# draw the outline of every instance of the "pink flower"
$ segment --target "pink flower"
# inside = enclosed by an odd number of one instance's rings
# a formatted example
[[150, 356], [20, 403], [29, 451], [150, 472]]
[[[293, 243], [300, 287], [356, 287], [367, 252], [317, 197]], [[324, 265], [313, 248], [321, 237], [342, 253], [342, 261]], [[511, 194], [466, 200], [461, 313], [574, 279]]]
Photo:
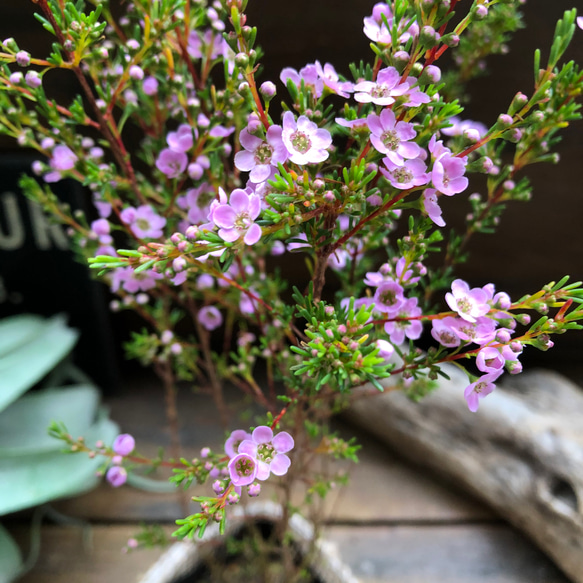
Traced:
[[488, 129], [485, 125], [479, 122], [475, 122], [470, 120], [462, 120], [455, 116], [453, 116], [448, 120], [452, 125], [451, 127], [443, 128], [440, 130], [444, 135], [451, 136], [463, 136], [471, 141], [476, 142], [487, 133]]
[[464, 281], [460, 279], [456, 279], [452, 284], [452, 292], [446, 294], [445, 298], [450, 308], [461, 316], [465, 320], [469, 322], [474, 323], [478, 317], [483, 316], [489, 312], [490, 306], [486, 303], [488, 299], [486, 292], [480, 288], [476, 288], [470, 289], [468, 284]]
[[413, 340], [418, 339], [421, 335], [423, 328], [421, 321], [407, 318], [414, 318], [420, 316], [422, 312], [421, 308], [417, 306], [418, 299], [414, 297], [406, 300], [397, 311], [395, 318], [405, 318], [400, 320], [389, 321], [384, 324], [384, 330], [390, 337], [392, 344], [402, 344], [406, 337]]
[[351, 120], [347, 120], [343, 118], [335, 118], [336, 123], [344, 127], [352, 129], [357, 131], [363, 128], [368, 128], [367, 118], [359, 118]]
[[404, 304], [405, 300], [403, 293], [403, 289], [397, 282], [391, 281], [386, 281], [379, 285], [374, 295], [374, 301], [376, 310], [393, 314]]
[[[383, 17], [385, 17], [389, 27], [393, 27], [393, 14], [391, 8], [385, 3], [377, 3], [373, 8], [372, 15], [364, 18], [364, 25], [363, 30], [365, 35], [374, 42], [381, 44], [388, 45], [392, 44], [392, 34], [385, 24]], [[419, 35], [419, 27], [415, 21], [409, 21], [402, 19], [399, 23], [399, 32], [404, 31], [398, 39], [401, 44], [406, 44], [410, 37]]]
[[479, 378], [476, 382], [472, 383], [465, 389], [464, 396], [467, 402], [469, 410], [473, 412], [477, 412], [479, 405], [479, 400], [492, 393], [495, 388], [494, 382], [502, 373], [502, 369], [501, 371], [486, 374]]
[[294, 163], [301, 165], [312, 163], [320, 163], [327, 159], [329, 155], [327, 148], [332, 144], [332, 138], [329, 131], [319, 127], [305, 116], [299, 116], [297, 123], [292, 112], [286, 111], [283, 117], [283, 126], [282, 139], [290, 155], [290, 160]]
[[375, 343], [378, 349], [379, 349], [378, 356], [388, 362], [394, 353], [394, 349], [393, 345], [389, 342], [383, 339], [378, 339]]
[[259, 183], [263, 182], [269, 178], [271, 173], [272, 167], [276, 167], [280, 163], [284, 163], [288, 158], [288, 151], [282, 140], [282, 130], [281, 126], [271, 125], [267, 131], [265, 141], [249, 132], [245, 127], [240, 133], [239, 138], [244, 150], [237, 152], [234, 159], [235, 165], [239, 170], [250, 172], [249, 178], [252, 183]]
[[456, 333], [462, 340], [482, 345], [489, 343], [495, 338], [496, 330], [496, 322], [488, 317], [478, 317], [474, 323], [462, 318], [455, 318], [452, 325]]
[[423, 193], [422, 200], [424, 209], [429, 217], [436, 225], [441, 227], [445, 226], [445, 222], [443, 218], [441, 209], [438, 203], [437, 192], [434, 188], [428, 188]]
[[187, 124], [181, 124], [175, 132], [169, 132], [166, 139], [168, 144], [171, 149], [177, 152], [186, 152], [193, 147], [193, 128]]
[[240, 453], [231, 459], [228, 464], [228, 469], [230, 478], [233, 485], [240, 487], [250, 485], [256, 478], [258, 471], [258, 463], [254, 457], [244, 453]]
[[169, 178], [175, 178], [181, 175], [186, 169], [188, 162], [188, 156], [183, 152], [174, 150], [170, 148], [166, 148], [161, 151], [156, 161], [156, 167]]
[[193, 58], [207, 58], [214, 59], [220, 56], [224, 51], [224, 47], [225, 43], [220, 33], [214, 33], [211, 29], [207, 29], [204, 33], [201, 38], [196, 30], [193, 30], [188, 37], [187, 46], [187, 53]]
[[325, 86], [332, 92], [344, 98], [348, 98], [350, 93], [354, 92], [354, 84], [350, 82], [341, 82], [338, 75], [332, 64], [326, 63], [323, 67], [318, 60], [315, 64], [318, 76], [323, 82]]
[[26, 84], [33, 89], [39, 88], [42, 84], [42, 79], [38, 72], [33, 70], [29, 70], [26, 74], [25, 79]]
[[78, 158], [68, 146], [62, 145], [58, 145], [53, 149], [50, 162], [50, 166], [57, 171], [64, 171], [72, 169], [75, 165], [78, 159]]
[[354, 86], [355, 93], [354, 98], [357, 102], [364, 103], [372, 103], [385, 106], [390, 105], [395, 102], [395, 98], [405, 94], [409, 89], [409, 84], [400, 82], [401, 76], [399, 72], [393, 67], [387, 67], [379, 71], [376, 82], [370, 81], [361, 81]]
[[367, 118], [367, 123], [371, 133], [370, 139], [376, 150], [387, 155], [388, 158], [395, 164], [399, 166], [403, 165], [404, 158], [410, 159], [419, 157], [420, 152], [420, 148], [415, 142], [408, 142], [416, 136], [413, 124], [401, 121], [397, 123], [395, 115], [390, 109], [384, 109], [380, 115], [373, 114], [369, 114]]
[[199, 310], [197, 318], [203, 327], [207, 330], [211, 331], [221, 326], [223, 322], [223, 318], [221, 313], [216, 307], [212, 306], [205, 306]]
[[112, 446], [113, 451], [117, 454], [123, 456], [127, 456], [134, 450], [135, 446], [135, 440], [132, 435], [125, 433], [127, 434], [121, 434], [117, 436]]
[[583, 16], [579, 17], [577, 17], [576, 22], [579, 28], [583, 29]]
[[259, 241], [262, 233], [261, 228], [254, 221], [259, 216], [261, 208], [261, 200], [259, 196], [255, 194], [250, 195], [242, 189], [235, 189], [230, 196], [228, 204], [218, 204], [211, 210], [212, 220], [219, 229], [218, 233], [221, 238], [228, 242], [233, 242], [242, 237], [245, 244], [249, 245], [253, 245]]
[[119, 487], [123, 485], [127, 480], [127, 472], [125, 468], [116, 465], [109, 468], [107, 472], [106, 477], [107, 481], [114, 487]]
[[132, 207], [128, 207], [120, 213], [120, 217], [123, 222], [129, 225], [134, 235], [140, 238], [159, 238], [163, 236], [163, 228], [166, 224], [166, 219], [158, 215], [150, 205], [142, 205], [136, 209]]
[[481, 372], [488, 373], [494, 373], [502, 370], [505, 364], [505, 359], [498, 349], [488, 346], [480, 350], [476, 358], [476, 366]]
[[208, 183], [204, 183], [196, 188], [187, 190], [185, 196], [178, 198], [177, 203], [180, 208], [184, 209], [188, 209], [188, 220], [190, 225], [199, 225], [206, 222], [210, 209], [211, 201], [215, 199], [215, 194], [212, 190], [212, 188]]
[[299, 71], [289, 67], [283, 69], [280, 74], [280, 80], [285, 86], [290, 79], [299, 89], [303, 81], [305, 87], [310, 88], [316, 98], [320, 98], [323, 92], [324, 83], [319, 74], [318, 69], [316, 64], [308, 64]]
[[162, 275], [151, 270], [148, 270], [137, 273], [129, 266], [114, 269], [111, 274], [111, 292], [117, 292], [121, 286], [127, 293], [135, 293], [139, 291], [148, 291], [156, 286], [156, 280], [162, 279]]
[[429, 176], [425, 172], [426, 166], [421, 159], [417, 158], [410, 160], [404, 160], [402, 165], [395, 164], [388, 158], [382, 158], [386, 168], [380, 168], [381, 173], [388, 179], [392, 186], [398, 189], [404, 190], [429, 183]]
[[363, 30], [365, 35], [371, 40], [376, 43], [390, 45], [392, 41], [391, 32], [384, 23], [383, 16], [385, 17], [390, 26], [393, 20], [393, 14], [391, 8], [385, 3], [377, 3], [373, 8], [372, 15], [364, 18], [364, 25]]
[[142, 86], [144, 93], [149, 96], [155, 95], [157, 93], [159, 84], [156, 78], [152, 76], [149, 76], [144, 79]]
[[444, 154], [434, 162], [433, 168], [431, 174], [432, 182], [436, 189], [447, 196], [451, 196], [465, 190], [469, 183], [468, 178], [464, 176], [467, 161], [466, 158], [455, 157], [448, 154]]
[[237, 454], [239, 446], [243, 441], [251, 439], [251, 434], [244, 430], [238, 429], [239, 430], [234, 430], [226, 441], [224, 446], [225, 452], [229, 457], [229, 458], [233, 458]]
[[267, 426], [259, 426], [253, 431], [251, 439], [244, 440], [238, 447], [239, 454], [245, 454], [253, 458], [257, 461], [257, 472], [256, 477], [260, 480], [265, 480], [269, 477], [270, 473], [280, 476], [286, 473], [291, 463], [289, 457], [285, 454], [294, 448], [294, 441], [291, 435], [286, 432], [281, 432], [274, 436], [271, 428]]
[[443, 346], [447, 348], [453, 348], [459, 346], [461, 342], [459, 337], [456, 332], [455, 326], [454, 326], [456, 319], [450, 316], [442, 319], [433, 320], [431, 333], [434, 339], [438, 341]]

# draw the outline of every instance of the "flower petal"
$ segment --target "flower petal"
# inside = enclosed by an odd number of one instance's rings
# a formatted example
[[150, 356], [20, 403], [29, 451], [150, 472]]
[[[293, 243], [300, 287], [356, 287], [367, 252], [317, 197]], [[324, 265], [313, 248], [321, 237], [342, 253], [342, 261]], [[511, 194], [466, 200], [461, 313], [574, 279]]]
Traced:
[[285, 453], [293, 449], [294, 445], [294, 441], [292, 436], [284, 431], [277, 434], [272, 440], [272, 444], [278, 453]]
[[216, 225], [220, 228], [230, 229], [234, 227], [237, 215], [234, 209], [227, 205], [218, 205], [215, 209], [213, 213], [213, 220]]
[[273, 474], [280, 476], [286, 474], [291, 464], [291, 462], [288, 456], [284, 454], [277, 454], [273, 459], [270, 465], [270, 469]]
[[256, 479], [264, 481], [265, 480], [269, 478], [270, 472], [270, 466], [265, 462], [258, 460], [257, 461], [257, 470]]
[[258, 148], [261, 144], [263, 140], [260, 138], [249, 133], [247, 129], [245, 128], [240, 131], [239, 138], [241, 144], [246, 150], [253, 151]]
[[246, 454], [256, 459], [257, 453], [257, 443], [250, 439], [244, 439], [239, 445], [238, 449], [238, 453], [242, 454]]
[[272, 441], [273, 437], [273, 433], [272, 429], [268, 426], [259, 426], [252, 432], [252, 438], [255, 443], [260, 444], [268, 443]]
[[236, 168], [242, 171], [250, 171], [254, 169], [255, 165], [255, 160], [254, 155], [252, 152], [245, 150], [241, 150], [235, 154], [234, 160]]
[[244, 190], [240, 189], [234, 189], [230, 196], [229, 203], [237, 214], [245, 213], [248, 209], [249, 203], [249, 196]]
[[258, 242], [261, 237], [262, 233], [261, 227], [254, 222], [249, 228], [246, 233], [244, 237], [244, 243], [247, 245], [253, 245]]

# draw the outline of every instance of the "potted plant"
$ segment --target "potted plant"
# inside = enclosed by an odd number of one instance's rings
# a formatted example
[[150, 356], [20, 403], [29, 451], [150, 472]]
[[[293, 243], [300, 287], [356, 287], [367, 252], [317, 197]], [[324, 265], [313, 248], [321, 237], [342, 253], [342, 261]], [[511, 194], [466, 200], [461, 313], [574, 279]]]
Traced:
[[[531, 188], [522, 171], [533, 163], [553, 161], [558, 131], [577, 118], [583, 76], [577, 64], [560, 61], [580, 22], [573, 8], [558, 23], [548, 60], [536, 52], [532, 94], [518, 93], [490, 126], [463, 118], [460, 89], [489, 52], [499, 52], [508, 31], [520, 22], [518, 1], [399, 0], [376, 4], [364, 21], [364, 33], [371, 42], [371, 62], [352, 65], [346, 77], [328, 63], [313, 62], [298, 70], [284, 67], [278, 79], [259, 80], [260, 34], [246, 16], [247, 0], [132, 0], [119, 15], [109, 1], [36, 0], [39, 20], [55, 41], [47, 59], [32, 56], [11, 38], [4, 41], [1, 52], [0, 130], [43, 155], [21, 181], [21, 189], [67, 226], [78, 251], [117, 297], [111, 309], [135, 311], [145, 323], [126, 346], [127, 355], [154, 369], [164, 386], [168, 420], [174, 436], [170, 458], [149, 459], [136, 453], [133, 437], [121, 433], [111, 445], [74, 440], [63, 425], [53, 424], [50, 432], [76, 451], [102, 456], [108, 481], [118, 488], [137, 467], [166, 468], [178, 488], [208, 482], [208, 495], [194, 497], [201, 507], [177, 521], [176, 538], [202, 537], [211, 524], [226, 532], [230, 507], [259, 494], [265, 480], [277, 482], [283, 511], [276, 528], [283, 549], [292, 514], [291, 485], [298, 480], [308, 484], [307, 498], [325, 495], [337, 478], [311, 474], [309, 461], [316, 456], [356, 460], [358, 445], [340, 438], [328, 427], [331, 414], [347, 406], [357, 394], [382, 391], [387, 379], [414, 399], [426, 395], [445, 374], [441, 364], [472, 360], [463, 394], [471, 412], [493, 391], [502, 372], [521, 373], [520, 355], [525, 348], [550, 349], [553, 335], [580, 328], [582, 287], [564, 277], [516, 300], [486, 281], [474, 286], [453, 275], [473, 234], [494, 231], [507, 202], [529, 199]], [[175, 391], [178, 380], [201, 383], [211, 394], [228, 435], [223, 451], [202, 450], [195, 460], [180, 459]], [[70, 212], [51, 192], [51, 183], [70, 178], [85, 184], [95, 205], [94, 217]], [[468, 197], [471, 206], [464, 232], [446, 235], [442, 206], [466, 195], [476, 178], [482, 190]], [[261, 406], [264, 413], [250, 423], [235, 422], [223, 389], [230, 382]], [[69, 104], [47, 97], [43, 83], [55, 68], [69, 72], [79, 85], [79, 95]], [[454, 53], [456, 65], [442, 74], [442, 56]], [[417, 344], [425, 330], [432, 344], [423, 352]], [[152, 542], [144, 532], [130, 546]], [[306, 267], [292, 268], [292, 258], [300, 256]], [[479, 44], [486, 34], [493, 43]]]

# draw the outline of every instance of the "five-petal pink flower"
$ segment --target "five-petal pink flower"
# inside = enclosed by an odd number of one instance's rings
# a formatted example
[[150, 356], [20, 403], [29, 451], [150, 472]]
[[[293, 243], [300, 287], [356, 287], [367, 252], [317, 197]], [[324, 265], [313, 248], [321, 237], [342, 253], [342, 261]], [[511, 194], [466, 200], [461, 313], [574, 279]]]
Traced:
[[288, 151], [291, 162], [301, 165], [312, 163], [320, 163], [327, 159], [329, 155], [328, 149], [332, 143], [332, 138], [330, 133], [327, 129], [320, 128], [306, 116], [302, 115], [296, 121], [292, 112], [288, 111], [283, 114], [283, 126], [282, 139]]
[[280, 476], [286, 474], [291, 462], [289, 457], [285, 454], [294, 448], [294, 441], [291, 435], [286, 432], [281, 432], [274, 436], [273, 431], [269, 426], [259, 426], [253, 432], [251, 438], [241, 442], [238, 449], [239, 454], [246, 454], [257, 461], [257, 469], [256, 478], [260, 480], [265, 480], [269, 477], [270, 473]]
[[225, 241], [230, 242], [234, 242], [243, 237], [244, 244], [253, 245], [259, 241], [262, 232], [260, 227], [254, 221], [259, 216], [261, 209], [261, 200], [259, 196], [255, 194], [249, 194], [244, 190], [240, 189], [236, 189], [231, 193], [228, 204], [219, 204], [213, 207], [211, 212], [212, 220], [219, 229], [218, 234]]

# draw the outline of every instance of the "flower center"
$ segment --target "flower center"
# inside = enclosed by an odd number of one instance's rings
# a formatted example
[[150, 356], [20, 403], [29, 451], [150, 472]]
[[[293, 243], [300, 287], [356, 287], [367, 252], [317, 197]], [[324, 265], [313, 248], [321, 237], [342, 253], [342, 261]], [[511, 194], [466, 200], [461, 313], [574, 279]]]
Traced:
[[249, 216], [247, 212], [243, 212], [238, 215], [235, 221], [234, 226], [238, 231], [247, 231], [251, 225], [252, 221]]
[[144, 231], [145, 231], [149, 230], [150, 226], [149, 222], [145, 219], [141, 218], [143, 219], [140, 219], [136, 220], [136, 224], [138, 228]]
[[395, 130], [385, 131], [381, 136], [381, 140], [385, 146], [389, 149], [393, 151], [397, 150], [400, 143], [400, 140], [397, 135]]
[[385, 98], [390, 97], [390, 91], [389, 87], [385, 84], [377, 84], [371, 91], [370, 93], [372, 97], [377, 98]]
[[449, 332], [441, 332], [440, 337], [442, 344], [455, 344], [457, 339], [456, 336]]
[[470, 301], [469, 301], [465, 298], [461, 298], [457, 300], [457, 306], [460, 312], [467, 313], [471, 312], [472, 305]]
[[401, 167], [394, 170], [392, 173], [393, 176], [396, 181], [401, 184], [410, 182], [413, 177], [412, 173], [405, 167]]
[[273, 152], [273, 148], [267, 144], [264, 143], [255, 150], [254, 161], [258, 164], [266, 164], [270, 163], [272, 154]]
[[274, 456], [274, 447], [269, 443], [268, 443], [258, 445], [257, 452], [257, 459], [263, 461], [267, 463], [271, 462]]
[[293, 146], [295, 150], [303, 154], [309, 151], [311, 147], [311, 142], [309, 138], [304, 132], [297, 131], [292, 134], [290, 139]]
[[479, 382], [475, 385], [474, 390], [474, 392], [479, 393], [481, 393], [487, 385], [487, 383], [483, 382]]
[[242, 458], [237, 461], [236, 466], [236, 471], [239, 476], [244, 477], [252, 475], [255, 467], [255, 464], [252, 458], [246, 458]]
[[396, 296], [396, 292], [392, 290], [387, 290], [380, 294], [379, 293], [379, 298], [381, 302], [385, 305], [390, 306], [396, 303], [397, 298]]

